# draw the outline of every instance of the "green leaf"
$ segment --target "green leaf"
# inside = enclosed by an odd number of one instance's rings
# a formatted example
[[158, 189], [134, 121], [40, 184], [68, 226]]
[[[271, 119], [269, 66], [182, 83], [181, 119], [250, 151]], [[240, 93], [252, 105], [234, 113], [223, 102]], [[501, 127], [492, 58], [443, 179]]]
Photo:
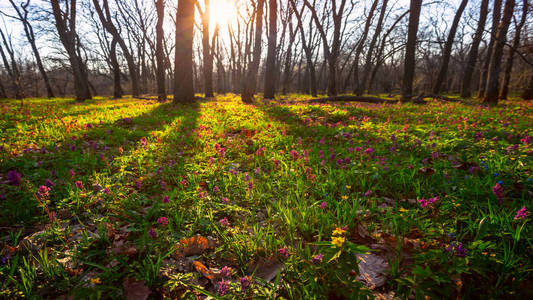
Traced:
[[342, 250], [340, 250], [327, 262], [329, 263], [338, 258], [338, 256], [339, 258], [342, 252]]
[[478, 226], [478, 230], [476, 236], [474, 240], [479, 240], [483, 239], [486, 235], [490, 224], [487, 221], [485, 216], [479, 223]]

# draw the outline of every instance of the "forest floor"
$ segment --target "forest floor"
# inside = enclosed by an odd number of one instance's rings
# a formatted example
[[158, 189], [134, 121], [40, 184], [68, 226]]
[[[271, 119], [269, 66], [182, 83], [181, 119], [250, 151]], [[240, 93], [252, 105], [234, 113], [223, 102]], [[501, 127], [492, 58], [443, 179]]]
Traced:
[[[260, 299], [269, 298], [300, 299], [409, 298], [532, 298], [533, 232], [529, 210], [533, 207], [532, 154], [533, 102], [505, 101], [493, 108], [433, 101], [425, 105], [403, 104], [335, 103], [317, 104], [272, 102], [243, 105], [237, 96], [229, 95], [185, 105], [134, 99], [98, 99], [79, 103], [66, 99], [28, 99], [21, 111], [18, 100], [0, 102], [0, 298], [105, 299], [215, 298]], [[304, 95], [293, 95], [290, 99], [306, 99]]]

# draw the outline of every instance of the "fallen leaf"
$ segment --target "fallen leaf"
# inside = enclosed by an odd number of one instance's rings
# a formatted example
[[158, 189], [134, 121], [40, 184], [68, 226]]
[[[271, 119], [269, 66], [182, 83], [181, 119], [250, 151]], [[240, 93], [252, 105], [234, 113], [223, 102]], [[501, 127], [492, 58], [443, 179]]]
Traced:
[[355, 279], [362, 281], [364, 285], [371, 289], [379, 288], [385, 284], [387, 278], [385, 272], [389, 269], [389, 265], [386, 260], [379, 256], [372, 254], [357, 254], [356, 256], [359, 261], [359, 274]]
[[195, 261], [194, 260], [193, 265], [197, 272], [198, 272], [208, 279], [213, 279], [215, 276], [214, 272], [212, 271], [200, 262], [199, 261]]
[[151, 292], [145, 284], [145, 280], [139, 281], [138, 281], [134, 278], [125, 278], [123, 282], [124, 296], [125, 299], [130, 300], [146, 300]]
[[185, 256], [198, 255], [203, 253], [208, 250], [213, 250], [215, 247], [215, 241], [211, 238], [207, 238], [200, 235], [195, 236], [190, 238], [182, 238], [176, 247], [175, 255], [178, 257]]

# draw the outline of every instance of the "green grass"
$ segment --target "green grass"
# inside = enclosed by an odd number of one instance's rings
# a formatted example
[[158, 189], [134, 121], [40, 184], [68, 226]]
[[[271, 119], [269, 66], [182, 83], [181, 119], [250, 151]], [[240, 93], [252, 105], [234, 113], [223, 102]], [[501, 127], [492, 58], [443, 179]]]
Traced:
[[[531, 128], [533, 120], [531, 102], [507, 101], [495, 108], [429, 101], [428, 105], [343, 103], [317, 104], [293, 104], [259, 103], [253, 106], [242, 104], [236, 95], [218, 96], [216, 100], [184, 105], [132, 99], [111, 100], [99, 99], [79, 103], [66, 99], [28, 99], [21, 111], [17, 100], [0, 102], [0, 259], [0, 298], [56, 298], [67, 294], [80, 299], [125, 298], [131, 290], [155, 298], [196, 299], [196, 295], [209, 295], [214, 298], [281, 298], [285, 299], [364, 298], [393, 293], [398, 297], [465, 298], [531, 297], [532, 243], [531, 216], [515, 218], [518, 209], [533, 207]], [[360, 280], [359, 274], [369, 269], [381, 271], [384, 284], [374, 288], [375, 280]], [[359, 264], [357, 258], [364, 254], [382, 261]], [[304, 100], [310, 96], [292, 95], [283, 99]], [[439, 199], [423, 208], [420, 199]], [[243, 290], [240, 279], [247, 278], [251, 284]], [[14, 171], [21, 175], [20, 183], [13, 182]], [[197, 236], [195, 246], [184, 242]], [[492, 192], [498, 181], [502, 192]], [[219, 271], [227, 265], [232, 273]], [[41, 188], [48, 180], [49, 190]]]

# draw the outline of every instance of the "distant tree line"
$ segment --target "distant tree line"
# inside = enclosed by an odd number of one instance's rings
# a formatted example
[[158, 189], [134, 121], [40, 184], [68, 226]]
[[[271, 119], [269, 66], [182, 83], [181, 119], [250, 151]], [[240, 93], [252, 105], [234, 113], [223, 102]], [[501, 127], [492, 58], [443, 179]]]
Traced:
[[126, 94], [136, 97], [155, 94], [161, 102], [171, 93], [175, 102], [194, 101], [196, 92], [211, 98], [215, 93], [240, 93], [244, 102], [251, 103], [255, 95], [261, 91], [266, 99], [294, 92], [320, 95], [352, 94], [356, 96], [385, 94], [400, 94], [402, 101], [411, 101], [422, 95], [459, 94], [464, 98], [476, 96], [488, 104], [497, 104], [499, 99], [505, 99], [512, 93], [525, 99], [533, 99], [533, 45], [531, 0], [455, 0], [455, 7], [448, 1], [411, 0], [407, 7], [390, 0], [219, 0], [236, 9], [227, 23], [218, 22], [213, 17], [222, 12], [212, 10], [214, 0], [6, 0], [0, 15], [0, 98], [51, 97], [75, 96], [80, 101], [99, 95], [111, 95], [117, 99]]

